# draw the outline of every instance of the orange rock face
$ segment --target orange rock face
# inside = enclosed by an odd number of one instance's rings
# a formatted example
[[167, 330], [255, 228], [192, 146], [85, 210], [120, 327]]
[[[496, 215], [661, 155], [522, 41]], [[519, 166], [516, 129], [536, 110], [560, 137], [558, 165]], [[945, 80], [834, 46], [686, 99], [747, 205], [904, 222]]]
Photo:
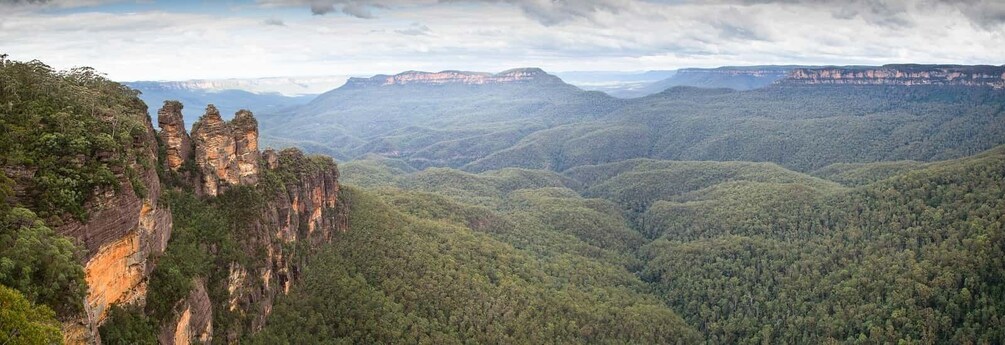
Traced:
[[166, 149], [166, 167], [176, 172], [192, 153], [192, 145], [191, 140], [185, 128], [183, 117], [181, 111], [183, 107], [181, 103], [176, 101], [165, 101], [163, 106], [158, 112], [158, 124], [161, 129], [159, 135]]
[[250, 111], [242, 110], [237, 113], [233, 121], [229, 122], [223, 121], [218, 110], [212, 105], [208, 105], [205, 114], [193, 126], [192, 137], [194, 142], [195, 162], [201, 172], [201, 190], [203, 194], [214, 196], [219, 194], [228, 186], [257, 183], [259, 154], [258, 149], [258, 133], [257, 122]]
[[146, 192], [139, 196], [132, 187], [129, 178], [123, 174], [117, 176], [122, 187], [117, 191], [111, 189], [98, 191], [85, 207], [91, 211], [87, 221], [71, 220], [57, 229], [60, 233], [73, 239], [84, 247], [85, 251], [82, 259], [85, 271], [85, 279], [89, 287], [84, 308], [86, 314], [79, 319], [64, 323], [64, 342], [72, 344], [93, 342], [97, 337], [97, 328], [105, 319], [108, 307], [114, 303], [141, 303], [145, 300], [147, 279], [154, 266], [150, 259], [157, 256], [165, 250], [171, 232], [172, 220], [170, 211], [157, 205], [161, 192], [161, 186], [155, 167], [141, 165], [138, 160], [157, 161], [157, 147], [152, 123], [147, 122], [147, 131], [135, 140], [138, 149], [131, 164]]
[[107, 245], [100, 250], [85, 266], [85, 279], [89, 287], [89, 292], [87, 299], [90, 311], [99, 321], [105, 318], [108, 306], [114, 303], [132, 302], [128, 300], [145, 295], [145, 286], [140, 286], [144, 281], [144, 259], [139, 244], [140, 240], [138, 231]]
[[[205, 115], [194, 124], [191, 136], [187, 134], [181, 116], [182, 105], [177, 102], [167, 102], [157, 115], [161, 133], [154, 133], [152, 123], [147, 122], [148, 132], [134, 140], [138, 153], [130, 165], [144, 188], [134, 190], [128, 177], [123, 174], [119, 177], [122, 188], [97, 191], [86, 207], [90, 210], [87, 222], [69, 221], [59, 228], [59, 232], [76, 240], [86, 249], [83, 261], [89, 291], [85, 301], [85, 317], [64, 322], [64, 342], [72, 344], [100, 343], [96, 328], [105, 321], [109, 306], [116, 303], [141, 305], [145, 303], [148, 280], [158, 256], [165, 250], [171, 234], [172, 218], [170, 210], [158, 204], [162, 189], [156, 167], [139, 162], [157, 161], [157, 142], [153, 137], [159, 134], [167, 154], [161, 164], [183, 177], [180, 183], [192, 182], [198, 194], [216, 196], [231, 186], [257, 184], [261, 169], [283, 169], [282, 162], [294, 162], [290, 171], [295, 175], [264, 204], [262, 218], [241, 229], [257, 241], [246, 242], [249, 251], [265, 250], [259, 263], [248, 269], [232, 262], [225, 288], [229, 298], [224, 305], [232, 311], [250, 316], [246, 329], [253, 332], [263, 327], [277, 295], [286, 293], [299, 278], [301, 261], [283, 243], [308, 240], [310, 244], [330, 242], [335, 231], [345, 231], [348, 226], [348, 207], [339, 199], [338, 169], [333, 160], [307, 157], [297, 150], [266, 151], [263, 158], [259, 151], [257, 122], [250, 111], [239, 111], [231, 122], [224, 122], [215, 107], [209, 105]], [[175, 317], [170, 324], [162, 325], [157, 341], [166, 344], [208, 343], [213, 340], [212, 305], [204, 277], [195, 280], [189, 295], [175, 304]], [[227, 333], [226, 342], [237, 341], [236, 334]], [[181, 169], [185, 164], [194, 164], [197, 170]]]
[[207, 292], [205, 280], [197, 277], [193, 282], [193, 288], [187, 297], [179, 303], [179, 310], [182, 310], [174, 324], [165, 325], [158, 338], [159, 344], [174, 345], [186, 345], [194, 343], [207, 344], [211, 342], [213, 333], [212, 312], [212, 303]]

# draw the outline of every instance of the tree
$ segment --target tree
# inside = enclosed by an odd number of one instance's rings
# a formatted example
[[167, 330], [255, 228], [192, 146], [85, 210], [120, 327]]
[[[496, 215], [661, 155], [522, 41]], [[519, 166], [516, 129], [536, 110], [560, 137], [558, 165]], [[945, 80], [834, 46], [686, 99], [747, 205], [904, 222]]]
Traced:
[[0, 285], [0, 344], [57, 344], [62, 342], [62, 335], [60, 329], [60, 323], [56, 320], [54, 311], [43, 305], [36, 305], [27, 300], [23, 295], [16, 290]]

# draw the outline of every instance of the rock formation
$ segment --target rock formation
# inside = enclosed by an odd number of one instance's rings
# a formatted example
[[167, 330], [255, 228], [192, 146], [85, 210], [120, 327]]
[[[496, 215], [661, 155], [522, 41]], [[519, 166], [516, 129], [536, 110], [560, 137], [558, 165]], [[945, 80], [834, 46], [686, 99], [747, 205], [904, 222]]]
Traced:
[[186, 160], [190, 159], [192, 152], [192, 143], [186, 129], [181, 111], [184, 105], [177, 101], [165, 101], [163, 106], [158, 112], [158, 124], [161, 131], [159, 135], [166, 150], [165, 163], [166, 168], [174, 171], [178, 171]]
[[[211, 341], [214, 334], [213, 309], [216, 304], [207, 291], [227, 291], [226, 301], [219, 301], [248, 324], [237, 327], [245, 332], [262, 328], [277, 295], [286, 293], [297, 280], [303, 260], [289, 249], [292, 242], [303, 242], [308, 247], [330, 241], [336, 232], [348, 229], [347, 206], [339, 198], [338, 169], [331, 158], [308, 157], [296, 149], [258, 151], [258, 124], [250, 111], [240, 110], [230, 122], [223, 121], [215, 107], [209, 104], [204, 116], [194, 124], [191, 137], [186, 131], [181, 113], [182, 104], [169, 100], [158, 112], [159, 135], [155, 133], [148, 117], [146, 134], [133, 139], [139, 156], [130, 158], [129, 168], [136, 171], [144, 191], [133, 190], [127, 171], [117, 171], [122, 188], [98, 191], [86, 207], [90, 211], [86, 221], [70, 221], [59, 228], [60, 233], [75, 239], [87, 249], [83, 259], [89, 291], [86, 297], [86, 315], [81, 319], [64, 324], [65, 342], [72, 344], [101, 343], [96, 328], [104, 322], [110, 304], [144, 304], [149, 278], [157, 258], [167, 247], [172, 225], [172, 212], [157, 202], [163, 191], [155, 165], [140, 162], [158, 162], [156, 134], [166, 150], [162, 165], [182, 178], [168, 185], [183, 184], [205, 197], [215, 197], [235, 185], [258, 186], [261, 173], [272, 174], [271, 185], [257, 187], [264, 197], [262, 204], [248, 205], [260, 207], [262, 215], [242, 226], [241, 244], [246, 252], [263, 254], [252, 256], [249, 268], [232, 261], [228, 267], [230, 275], [223, 281], [213, 281], [204, 277], [195, 277], [188, 296], [175, 303], [173, 318], [160, 328], [159, 342], [167, 344], [186, 344]], [[237, 341], [240, 335], [230, 329], [224, 333], [228, 342]]]
[[[264, 326], [266, 316], [271, 312], [272, 302], [277, 295], [287, 293], [294, 282], [298, 280], [300, 269], [283, 245], [295, 242], [306, 242], [309, 246], [330, 242], [336, 232], [348, 230], [347, 206], [339, 197], [338, 169], [294, 169], [296, 183], [286, 184], [282, 190], [271, 197], [260, 222], [254, 223], [246, 232], [268, 239], [263, 243], [266, 255], [260, 259], [262, 268], [255, 272], [249, 272], [246, 268], [235, 265], [231, 266], [227, 289], [230, 293], [231, 305], [242, 310], [261, 310], [260, 314], [254, 316], [251, 321], [250, 329], [255, 332]], [[306, 163], [311, 159], [297, 149], [288, 149], [277, 153], [268, 154], [276, 157], [274, 170], [292, 168], [282, 166], [280, 162]], [[261, 278], [258, 283], [246, 277], [253, 274]], [[334, 167], [334, 162], [324, 157], [330, 167]]]
[[194, 142], [195, 162], [200, 171], [201, 179], [199, 189], [204, 195], [216, 196], [229, 186], [245, 184], [256, 184], [258, 177], [258, 133], [257, 122], [250, 111], [244, 110], [239, 111], [231, 122], [223, 121], [217, 108], [211, 104], [207, 106], [206, 113], [193, 125], [192, 136]]
[[779, 82], [786, 85], [808, 85], [831, 84], [854, 85], [902, 85], [906, 86], [927, 85], [980, 87], [990, 87], [996, 89], [1005, 89], [1005, 66], [971, 66], [949, 65], [885, 65], [880, 67], [829, 67], [796, 69], [786, 78]]
[[212, 340], [213, 330], [212, 317], [212, 302], [207, 292], [205, 280], [200, 278], [193, 281], [193, 287], [188, 296], [179, 303], [178, 309], [181, 310], [176, 323], [171, 327], [163, 328], [158, 338], [160, 344], [186, 345], [194, 343], [209, 344]]
[[155, 257], [164, 251], [171, 233], [172, 217], [170, 211], [157, 203], [161, 193], [161, 185], [155, 167], [140, 162], [157, 162], [157, 146], [152, 125], [147, 117], [146, 130], [141, 136], [133, 138], [136, 155], [129, 158], [129, 169], [135, 171], [143, 191], [133, 189], [127, 171], [115, 171], [121, 187], [117, 191], [113, 189], [98, 190], [85, 207], [90, 211], [87, 222], [72, 219], [57, 229], [61, 234], [73, 238], [86, 249], [82, 259], [89, 290], [85, 300], [85, 314], [81, 319], [64, 324], [67, 343], [83, 343], [97, 334], [96, 327], [105, 320], [108, 307], [114, 303], [141, 303], [145, 299], [147, 279], [154, 266], [150, 259]]
[[537, 82], [562, 82], [559, 78], [549, 74], [538, 68], [521, 68], [509, 70], [495, 74], [480, 72], [452, 71], [431, 72], [409, 71], [392, 76], [384, 75], [379, 75], [369, 78], [350, 78], [345, 85], [350, 88], [357, 87], [368, 87], [402, 85], [448, 85], [452, 84], [467, 85], [477, 85]]

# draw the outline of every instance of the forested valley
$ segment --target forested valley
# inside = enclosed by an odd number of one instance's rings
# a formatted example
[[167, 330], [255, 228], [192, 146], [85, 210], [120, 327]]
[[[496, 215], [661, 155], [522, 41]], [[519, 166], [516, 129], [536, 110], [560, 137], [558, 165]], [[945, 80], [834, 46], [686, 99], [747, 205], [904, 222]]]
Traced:
[[[0, 61], [0, 276], [0, 343], [60, 343], [80, 320], [100, 316], [93, 329], [104, 344], [148, 344], [182, 339], [210, 343], [279, 344], [521, 344], [562, 343], [613, 344], [1005, 344], [1005, 98], [1000, 89], [934, 85], [774, 85], [747, 91], [677, 87], [645, 98], [625, 100], [578, 89], [547, 75], [543, 84], [467, 87], [337, 90], [299, 109], [321, 111], [260, 114], [265, 144], [297, 144], [301, 149], [257, 150], [258, 124], [248, 111], [225, 123], [211, 106], [187, 136], [178, 101], [165, 102], [158, 116], [159, 133], [138, 93], [87, 68], [59, 71], [39, 62]], [[101, 232], [78, 234], [76, 225], [101, 223], [99, 212], [114, 211], [122, 198], [139, 225], [114, 236]], [[252, 159], [233, 163], [235, 183], [205, 177], [229, 169], [205, 166], [206, 152]], [[127, 270], [111, 281], [133, 281], [127, 292], [142, 299], [101, 300], [119, 286], [94, 277], [121, 266]], [[106, 267], [93, 264], [114, 249], [134, 250]], [[231, 145], [182, 156], [180, 149], [220, 143]], [[445, 105], [442, 110], [421, 99], [432, 92]], [[294, 136], [321, 118], [332, 123]], [[373, 99], [392, 96], [382, 111]], [[170, 209], [169, 223], [155, 216]], [[280, 136], [270, 123], [294, 134]], [[224, 128], [213, 138], [206, 128]], [[196, 144], [178, 145], [181, 136]]]

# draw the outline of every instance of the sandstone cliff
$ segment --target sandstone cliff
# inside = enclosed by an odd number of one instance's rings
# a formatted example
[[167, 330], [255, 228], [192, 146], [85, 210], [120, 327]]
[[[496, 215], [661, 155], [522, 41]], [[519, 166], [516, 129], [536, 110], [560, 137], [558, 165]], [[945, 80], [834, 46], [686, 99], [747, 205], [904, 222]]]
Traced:
[[[255, 332], [263, 326], [277, 295], [286, 293], [297, 280], [302, 258], [297, 255], [296, 247], [304, 252], [331, 240], [335, 232], [347, 230], [348, 225], [346, 205], [339, 199], [338, 171], [334, 161], [326, 157], [309, 157], [295, 149], [259, 152], [257, 122], [250, 111], [241, 110], [231, 122], [224, 122], [211, 104], [205, 114], [193, 127], [194, 157], [191, 163], [199, 173], [182, 184], [189, 183], [206, 197], [222, 196], [228, 188], [236, 186], [254, 187], [264, 196], [263, 200], [246, 200], [247, 207], [255, 209], [257, 214], [240, 225], [241, 245], [246, 253], [254, 253], [245, 264], [234, 261], [225, 266], [225, 279], [193, 278], [194, 290], [185, 298], [175, 303], [174, 318], [162, 326], [159, 341], [165, 344], [186, 344], [196, 341], [207, 341], [215, 335], [234, 341], [244, 332]], [[235, 324], [213, 325], [214, 309], [223, 307]], [[179, 141], [169, 136], [185, 137], [184, 131], [176, 132], [162, 126], [162, 142]], [[225, 291], [226, 300], [215, 301], [203, 297], [206, 290]]]
[[186, 161], [190, 159], [192, 154], [192, 144], [190, 136], [187, 133], [182, 114], [183, 105], [177, 101], [165, 101], [163, 106], [158, 112], [158, 124], [161, 129], [160, 137], [166, 152], [165, 157], [165, 167], [173, 171], [178, 171]]
[[78, 343], [93, 340], [96, 334], [96, 327], [104, 321], [108, 307], [115, 303], [143, 303], [146, 293], [147, 278], [153, 267], [151, 259], [165, 250], [172, 228], [172, 215], [169, 210], [159, 206], [158, 201], [161, 194], [161, 185], [155, 166], [142, 162], [157, 162], [157, 144], [152, 125], [147, 117], [145, 131], [133, 137], [135, 155], [126, 159], [130, 162], [125, 169], [115, 172], [121, 187], [97, 190], [84, 207], [90, 211], [87, 221], [71, 219], [57, 230], [62, 234], [73, 238], [86, 249], [82, 258], [89, 291], [85, 301], [85, 315], [79, 320], [67, 322], [64, 327], [68, 343]]
[[829, 84], [852, 85], [901, 85], [905, 86], [926, 85], [980, 87], [990, 87], [996, 89], [1005, 89], [1005, 66], [971, 66], [949, 65], [885, 65], [878, 67], [829, 67], [796, 69], [786, 78], [779, 82], [785, 85], [810, 85]]
[[481, 72], [451, 71], [431, 72], [409, 71], [391, 76], [387, 75], [379, 75], [368, 78], [351, 78], [346, 82], [345, 87], [352, 88], [386, 86], [417, 85], [481, 85], [538, 82], [551, 83], [562, 83], [561, 79], [538, 68], [513, 69], [494, 74]]
[[207, 292], [205, 279], [197, 279], [193, 284], [193, 288], [187, 297], [179, 303], [179, 314], [177, 322], [170, 327], [163, 327], [157, 341], [162, 344], [188, 345], [195, 342], [208, 343], [212, 340], [213, 329], [212, 318], [212, 302]]
[[245, 184], [256, 184], [258, 176], [258, 135], [257, 122], [250, 111], [244, 110], [239, 111], [231, 122], [223, 121], [217, 108], [211, 104], [207, 106], [206, 113], [193, 125], [192, 136], [195, 143], [194, 149], [196, 165], [199, 169], [201, 179], [198, 190], [207, 195], [214, 196], [224, 191], [229, 186]]
[[[152, 270], [170, 244], [173, 221], [184, 215], [175, 215], [158, 200], [170, 189], [187, 189], [210, 201], [238, 186], [252, 188], [261, 200], [248, 200], [248, 207], [256, 210], [256, 214], [240, 224], [233, 224], [240, 236], [240, 245], [248, 258], [244, 264], [234, 261], [224, 267], [223, 279], [203, 276], [192, 277], [192, 288], [182, 300], [174, 301], [171, 319], [161, 323], [158, 341], [167, 344], [185, 344], [211, 341], [215, 335], [230, 341], [238, 339], [243, 332], [254, 332], [262, 327], [277, 295], [286, 293], [297, 280], [304, 259], [300, 256], [318, 245], [331, 241], [335, 232], [347, 230], [348, 225], [346, 205], [339, 198], [338, 170], [331, 158], [309, 157], [295, 149], [258, 151], [258, 124], [250, 111], [240, 110], [232, 121], [224, 122], [211, 104], [188, 136], [182, 118], [183, 104], [173, 101], [165, 103], [158, 113], [159, 134], [155, 132], [148, 117], [145, 131], [134, 138], [136, 157], [128, 157], [131, 163], [116, 173], [122, 188], [97, 191], [87, 204], [87, 220], [71, 220], [59, 228], [59, 232], [74, 239], [86, 249], [82, 259], [89, 289], [83, 318], [64, 324], [65, 341], [71, 344], [100, 344], [97, 329], [106, 319], [107, 310], [113, 304], [145, 305]], [[214, 308], [224, 307], [236, 324], [216, 325]], [[212, 291], [224, 291], [224, 297], [216, 297]], [[158, 157], [158, 135], [162, 157]], [[159, 176], [157, 168], [162, 166], [164, 173]]]

